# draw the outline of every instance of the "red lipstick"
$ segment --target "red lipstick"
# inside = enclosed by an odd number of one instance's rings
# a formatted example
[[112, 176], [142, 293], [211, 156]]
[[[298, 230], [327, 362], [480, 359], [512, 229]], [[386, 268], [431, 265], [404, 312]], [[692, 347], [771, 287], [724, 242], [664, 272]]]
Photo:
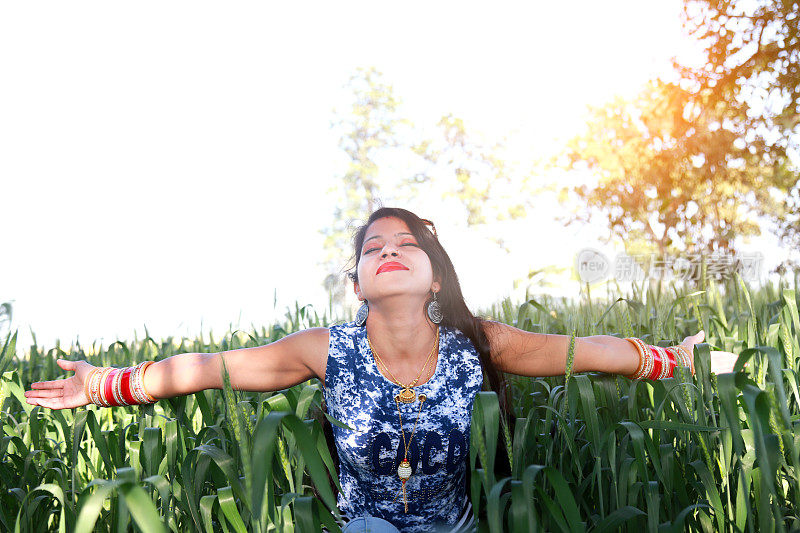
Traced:
[[395, 261], [391, 261], [383, 264], [377, 269], [376, 275], [383, 272], [397, 270], [410, 270], [400, 263]]

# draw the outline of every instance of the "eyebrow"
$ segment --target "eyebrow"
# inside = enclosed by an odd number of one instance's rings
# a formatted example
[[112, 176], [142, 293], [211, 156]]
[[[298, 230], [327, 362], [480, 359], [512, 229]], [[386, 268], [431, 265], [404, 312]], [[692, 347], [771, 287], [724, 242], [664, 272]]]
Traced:
[[[369, 238], [364, 241], [364, 244], [366, 244], [366, 242], [371, 240], [373, 239], [382, 238], [382, 235], [376, 235], [374, 236]], [[409, 235], [413, 236], [414, 235], [412, 233], [404, 232], [401, 233], [396, 233], [395, 236], [404, 235]]]

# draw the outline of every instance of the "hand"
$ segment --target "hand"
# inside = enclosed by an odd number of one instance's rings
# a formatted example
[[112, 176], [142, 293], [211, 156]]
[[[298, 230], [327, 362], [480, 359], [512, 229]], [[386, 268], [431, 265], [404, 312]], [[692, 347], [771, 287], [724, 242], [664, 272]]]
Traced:
[[74, 376], [67, 378], [53, 381], [35, 382], [31, 384], [32, 390], [25, 391], [26, 401], [32, 405], [38, 405], [51, 409], [60, 409], [80, 407], [91, 403], [85, 393], [84, 383], [90, 371], [95, 367], [85, 361], [73, 361], [58, 359], [57, 363], [62, 369], [75, 372]]
[[[711, 358], [711, 372], [716, 374], [732, 372], [735, 363], [739, 355], [730, 352], [710, 350]], [[693, 351], [694, 345], [704, 341], [704, 331], [702, 330], [693, 336], [686, 337], [681, 344], [693, 358]]]

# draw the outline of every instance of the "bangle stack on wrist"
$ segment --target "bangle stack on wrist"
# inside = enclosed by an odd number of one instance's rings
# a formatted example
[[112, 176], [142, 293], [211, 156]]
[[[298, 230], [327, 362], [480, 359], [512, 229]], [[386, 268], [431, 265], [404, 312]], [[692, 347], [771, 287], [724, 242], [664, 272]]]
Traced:
[[91, 370], [85, 382], [85, 392], [87, 397], [93, 403], [104, 407], [133, 405], [154, 403], [158, 401], [145, 390], [143, 380], [145, 370], [154, 361], [145, 361], [133, 367], [122, 368], [104, 367], [95, 368]]
[[673, 371], [677, 364], [690, 368], [694, 376], [693, 359], [684, 347], [679, 345], [664, 348], [644, 343], [640, 338], [625, 338], [636, 347], [639, 354], [639, 366], [633, 374], [626, 376], [631, 379], [637, 379], [644, 378], [652, 380], [665, 379], [673, 376]]

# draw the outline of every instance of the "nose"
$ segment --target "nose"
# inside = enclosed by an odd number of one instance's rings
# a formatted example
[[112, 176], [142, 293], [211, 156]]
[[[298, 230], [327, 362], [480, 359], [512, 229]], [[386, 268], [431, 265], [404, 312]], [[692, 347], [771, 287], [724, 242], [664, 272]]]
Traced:
[[385, 258], [389, 256], [390, 254], [394, 257], [400, 256], [399, 255], [398, 251], [392, 244], [388, 243], [384, 246], [384, 247], [381, 253], [381, 258]]

